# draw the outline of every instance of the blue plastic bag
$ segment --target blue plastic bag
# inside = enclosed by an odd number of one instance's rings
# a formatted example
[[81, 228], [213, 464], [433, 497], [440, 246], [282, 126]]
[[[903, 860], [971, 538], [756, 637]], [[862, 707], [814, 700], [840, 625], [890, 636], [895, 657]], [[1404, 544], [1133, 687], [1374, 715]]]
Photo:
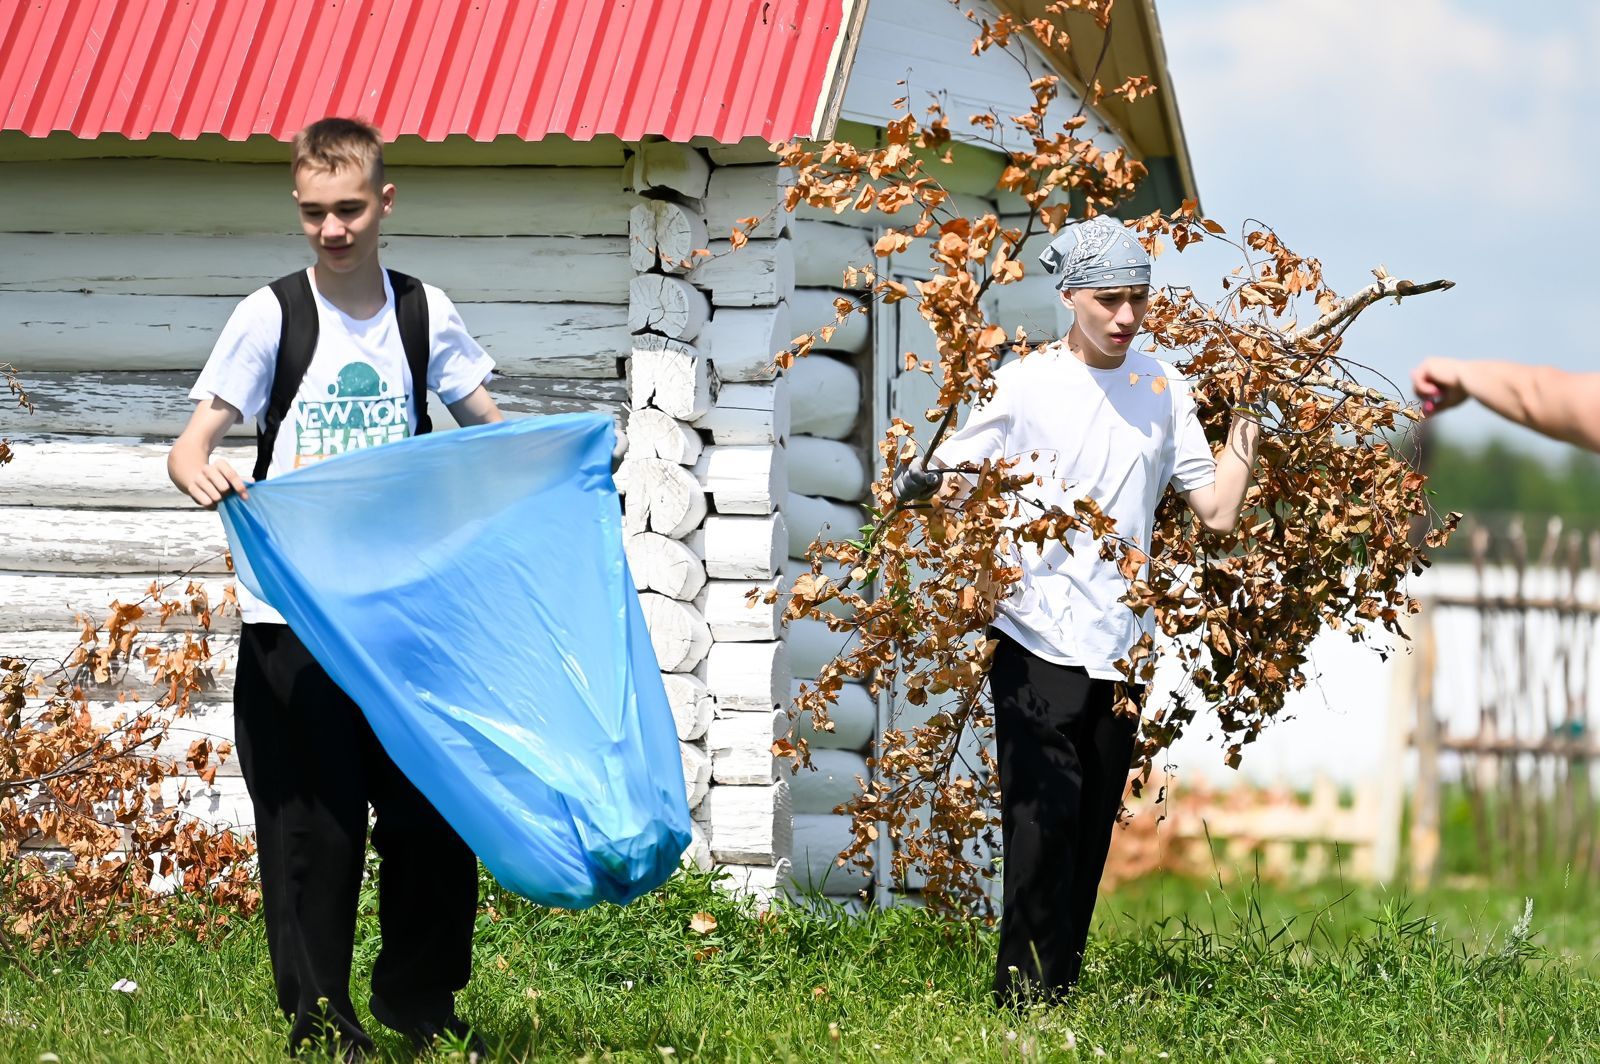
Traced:
[[360, 705], [384, 748], [506, 888], [541, 903], [576, 909], [603, 901], [624, 903], [666, 881], [690, 840], [690, 822], [675, 727], [623, 551], [620, 503], [610, 473], [613, 420], [604, 414], [568, 414], [427, 435], [326, 461], [250, 487], [248, 501], [229, 495], [220, 507], [240, 579], [279, 610], [331, 677]]

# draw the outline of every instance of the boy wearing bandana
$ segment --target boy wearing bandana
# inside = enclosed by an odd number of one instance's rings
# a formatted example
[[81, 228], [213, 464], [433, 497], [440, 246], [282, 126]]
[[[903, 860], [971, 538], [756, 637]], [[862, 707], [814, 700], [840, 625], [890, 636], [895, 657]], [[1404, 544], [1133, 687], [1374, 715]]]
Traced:
[[[1077, 982], [1099, 883], [1132, 760], [1138, 721], [1112, 710], [1122, 675], [1112, 663], [1125, 657], [1144, 629], [1141, 620], [1120, 600], [1128, 583], [1087, 533], [1070, 533], [1066, 544], [1021, 545], [1014, 559], [1023, 575], [999, 608], [989, 635], [998, 642], [990, 672], [1002, 809], [1003, 907], [994, 994], [1002, 1006], [1057, 1000]], [[1065, 229], [1041, 256], [1074, 320], [1068, 336], [999, 368], [994, 392], [936, 452], [927, 472], [910, 463], [899, 470], [894, 485], [901, 501], [929, 498], [949, 479], [945, 498], [960, 496], [965, 479], [948, 471], [1005, 457], [1038, 479], [1022, 493], [1024, 501], [1068, 510], [1078, 498], [1092, 498], [1115, 523], [1116, 536], [1149, 552], [1155, 510], [1168, 484], [1181, 493], [1207, 529], [1225, 533], [1236, 526], [1256, 455], [1260, 427], [1248, 417], [1235, 417], [1223, 452], [1214, 457], [1185, 383], [1172, 366], [1132, 347], [1149, 301], [1150, 261], [1134, 234], [1103, 215]], [[1140, 703], [1143, 687], [1128, 685], [1127, 694]]]

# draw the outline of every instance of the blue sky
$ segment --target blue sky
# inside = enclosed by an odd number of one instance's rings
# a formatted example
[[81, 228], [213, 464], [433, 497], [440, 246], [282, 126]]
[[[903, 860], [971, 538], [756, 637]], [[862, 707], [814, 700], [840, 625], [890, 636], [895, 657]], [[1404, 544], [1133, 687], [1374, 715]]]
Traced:
[[[1347, 353], [1403, 382], [1412, 364], [1427, 354], [1545, 362], [1571, 369], [1600, 369], [1600, 340], [1587, 325], [1600, 229], [1590, 191], [1600, 187], [1595, 131], [1600, 125], [1600, 4], [1572, 0], [1510, 6], [1485, 0], [1157, 0], [1166, 50], [1206, 213], [1234, 230], [1247, 215], [1267, 221], [1295, 250], [1320, 257], [1335, 288], [1347, 293], [1368, 282], [1373, 264], [1414, 280], [1453, 278], [1455, 290], [1368, 310], [1349, 335]], [[1539, 438], [1472, 407], [1440, 418], [1440, 433], [1469, 443], [1496, 434], [1549, 454]], [[1221, 259], [1186, 255], [1159, 260], [1158, 283], [1187, 283], [1215, 295]]]

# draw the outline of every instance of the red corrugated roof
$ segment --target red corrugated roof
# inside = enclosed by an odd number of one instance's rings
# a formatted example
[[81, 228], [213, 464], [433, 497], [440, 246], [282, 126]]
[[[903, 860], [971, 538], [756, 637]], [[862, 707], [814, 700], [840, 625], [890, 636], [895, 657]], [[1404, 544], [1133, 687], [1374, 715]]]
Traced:
[[580, 141], [609, 133], [630, 141], [657, 134], [679, 141], [702, 135], [726, 142], [754, 135], [771, 140], [821, 134], [853, 49], [852, 24], [866, 0], [0, 0], [0, 128], [37, 136], [66, 130], [80, 137], [220, 134], [233, 141], [264, 133], [284, 141], [309, 122], [332, 114], [364, 117], [393, 137], [415, 134], [431, 141], [459, 133], [481, 141], [509, 134], [532, 141], [558, 133]]

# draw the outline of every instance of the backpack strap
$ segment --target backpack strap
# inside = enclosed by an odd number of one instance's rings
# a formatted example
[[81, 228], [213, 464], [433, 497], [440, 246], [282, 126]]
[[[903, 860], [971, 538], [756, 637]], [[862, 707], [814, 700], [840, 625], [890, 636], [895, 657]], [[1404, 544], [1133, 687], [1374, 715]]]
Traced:
[[259, 481], [266, 477], [279, 430], [315, 353], [319, 336], [319, 318], [315, 299], [307, 272], [300, 270], [272, 282], [270, 286], [280, 305], [282, 316], [277, 357], [264, 422], [257, 433], [257, 453], [252, 479]]
[[425, 290], [421, 282], [414, 278], [393, 270], [387, 270], [395, 299], [397, 322], [412, 382], [416, 419], [415, 436], [431, 432], [431, 419], [427, 410], [430, 343], [429, 315]]

